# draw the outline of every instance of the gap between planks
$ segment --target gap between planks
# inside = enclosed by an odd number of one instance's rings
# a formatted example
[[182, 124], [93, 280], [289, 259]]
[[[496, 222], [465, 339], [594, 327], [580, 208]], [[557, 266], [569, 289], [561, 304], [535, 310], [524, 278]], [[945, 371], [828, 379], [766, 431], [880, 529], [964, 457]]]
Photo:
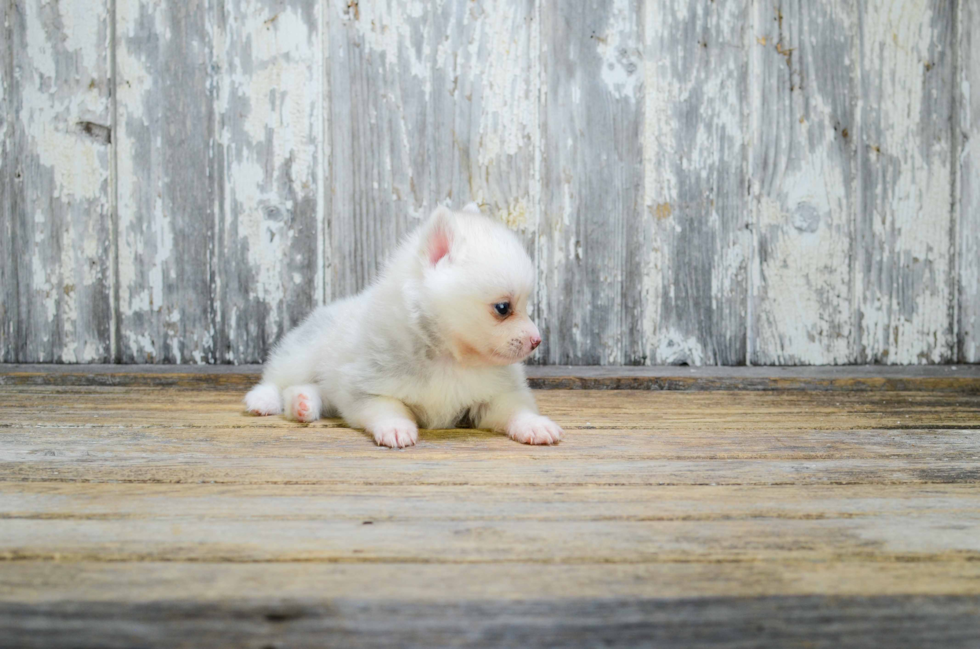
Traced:
[[[678, 366], [531, 366], [526, 368], [530, 386], [536, 389], [645, 390], [709, 391], [714, 390], [873, 391], [926, 391], [980, 394], [980, 365], [864, 366], [723, 366], [698, 367]], [[122, 365], [0, 364], [0, 385], [156, 386], [244, 389], [256, 383], [261, 373], [260, 365]]]

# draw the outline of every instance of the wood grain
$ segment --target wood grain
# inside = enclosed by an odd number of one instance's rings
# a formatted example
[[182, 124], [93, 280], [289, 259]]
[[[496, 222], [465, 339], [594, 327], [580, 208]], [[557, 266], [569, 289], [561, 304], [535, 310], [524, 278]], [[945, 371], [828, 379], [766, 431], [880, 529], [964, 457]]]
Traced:
[[680, 0], [646, 3], [644, 114], [645, 207], [642, 219], [646, 236], [644, 257], [642, 318], [647, 364], [736, 365], [746, 363], [748, 275], [751, 247], [744, 131], [749, 85], [745, 40], [749, 11], [744, 2], [697, 3]]
[[[926, 602], [928, 596], [978, 596], [976, 562], [895, 562], [855, 561], [842, 563], [829, 562], [659, 563], [616, 564], [476, 563], [462, 564], [277, 562], [273, 563], [156, 562], [80, 562], [18, 561], [0, 563], [0, 602], [38, 609], [45, 604], [88, 602], [89, 611], [99, 604], [193, 604], [200, 607], [264, 605], [273, 610], [284, 610], [291, 602], [324, 600], [408, 604], [407, 600], [443, 606], [452, 602], [477, 602], [521, 605], [529, 601], [552, 602], [577, 601], [593, 603], [621, 599], [695, 602], [712, 598], [729, 598], [734, 609], [749, 598], [770, 597], [777, 599], [818, 596], [852, 598], [881, 596], [882, 591]], [[276, 594], [272, 600], [257, 597], [263, 592]]]
[[110, 344], [112, 316], [110, 265], [110, 106], [108, 34], [110, 22], [108, 2], [52, 4], [35, 0], [5, 3], [4, 30], [2, 89], [5, 114], [0, 129], [3, 138], [2, 183], [3, 224], [0, 228], [0, 256], [4, 257], [0, 309], [0, 359], [7, 361], [74, 362], [107, 362], [113, 357]]
[[431, 91], [428, 98], [431, 125], [426, 134], [430, 160], [429, 190], [432, 204], [446, 203], [460, 207], [473, 200], [484, 213], [506, 224], [522, 237], [530, 255], [535, 257], [541, 193], [540, 158], [541, 137], [539, 112], [540, 74], [540, 40], [539, 3], [532, 0], [510, 0], [494, 3], [446, 3], [432, 15], [429, 38], [436, 47], [431, 66]]
[[336, 0], [330, 3], [330, 56], [331, 194], [330, 230], [332, 253], [329, 283], [333, 299], [353, 294], [367, 286], [398, 242], [439, 204], [459, 208], [474, 200], [486, 212], [522, 234], [533, 249], [539, 194], [536, 161], [539, 132], [537, 109], [537, 28], [533, 2], [512, 0], [492, 8], [482, 3], [446, 3], [425, 8], [405, 3], [352, 3]]
[[[526, 368], [529, 384], [535, 389], [650, 390], [713, 391], [720, 390], [763, 391], [879, 391], [980, 393], [980, 366], [924, 366], [842, 366], [724, 367], [630, 366], [626, 367], [530, 366]], [[261, 373], [261, 365], [86, 365], [0, 364], [0, 385], [128, 386], [133, 387], [194, 387], [200, 389], [233, 389], [245, 391], [257, 382]]]
[[[568, 435], [557, 447], [526, 447], [491, 432], [467, 430], [422, 431], [419, 446], [400, 452], [378, 449], [368, 437], [330, 418], [309, 426], [243, 414], [240, 390], [202, 390], [197, 387], [0, 386], [0, 604], [1, 646], [192, 646], [205, 638], [216, 647], [269, 642], [293, 646], [322, 645], [324, 636], [345, 646], [418, 645], [495, 646], [641, 646], [658, 637], [657, 646], [733, 646], [755, 644], [831, 646], [846, 631], [850, 645], [870, 646], [886, 637], [892, 646], [966, 646], [976, 635], [980, 554], [980, 395], [946, 392], [785, 392], [542, 391], [535, 394], [542, 410], [564, 426]], [[195, 374], [177, 367], [158, 376]]]
[[533, 311], [546, 340], [534, 363], [579, 365], [924, 363], [979, 362], [976, 197], [976, 9], [973, 3], [875, 1], [859, 7], [840, 1], [758, 3], [619, 0], [564, 8], [537, 1], [406, 3], [193, 0], [189, 3], [124, 0], [99, 4], [13, 0], [3, 6], [0, 222], [0, 360], [10, 362], [253, 363], [314, 306], [365, 288], [402, 237], [437, 205], [475, 201], [522, 236], [540, 272]]
[[429, 15], [424, 12], [413, 12], [403, 3], [350, 3], [346, 0], [329, 1], [329, 40], [333, 55], [329, 59], [330, 89], [331, 199], [330, 222], [330, 247], [338, 253], [332, 260], [329, 283], [334, 298], [355, 294], [369, 284], [390, 252], [412, 226], [428, 214], [428, 162], [426, 140], [426, 97], [430, 86], [427, 59], [420, 50], [423, 44], [433, 47], [426, 27]]
[[640, 3], [632, 0], [582, 2], [570, 7], [546, 2], [541, 9], [543, 59], [542, 162], [542, 207], [538, 246], [539, 322], [545, 352], [538, 357], [545, 363], [604, 364], [643, 364], [647, 358], [641, 324], [641, 255], [643, 238], [643, 98], [642, 17]]
[[0, 359], [10, 362], [16, 359], [16, 355], [10, 351], [15, 344], [14, 335], [16, 331], [16, 310], [9, 305], [16, 296], [18, 280], [16, 257], [8, 253], [14, 248], [14, 213], [12, 199], [14, 188], [11, 170], [13, 143], [12, 115], [14, 74], [12, 40], [12, 19], [8, 15], [12, 8], [9, 3], [0, 3], [0, 31], [3, 35], [3, 43], [0, 47], [0, 250], [4, 253], [0, 262], [0, 295], [4, 296], [0, 304]]
[[[556, 448], [527, 448], [489, 431], [422, 431], [420, 444], [409, 453], [386, 453], [373, 446], [366, 434], [345, 428], [339, 420], [325, 420], [301, 428], [279, 417], [255, 418], [243, 414], [239, 393], [127, 388], [6, 388], [0, 395], [3, 408], [0, 480], [252, 484], [485, 486], [612, 486], [818, 484], [951, 484], [976, 482], [980, 401], [976, 396], [923, 393], [857, 394], [813, 393], [704, 393], [612, 391], [538, 392], [539, 407], [568, 431], [568, 439]], [[43, 423], [36, 420], [36, 403], [50, 403]]]
[[[969, 562], [980, 558], [980, 510], [976, 485], [937, 485], [925, 493], [913, 486], [849, 486], [813, 487], [802, 500], [796, 487], [607, 487], [599, 499], [593, 487], [567, 487], [556, 493], [546, 488], [529, 501], [525, 486], [502, 486], [489, 491], [481, 487], [400, 485], [395, 500], [390, 486], [246, 486], [79, 484], [0, 483], [4, 532], [0, 542], [0, 558], [9, 561], [135, 561], [413, 563], [627, 564], [792, 561]], [[916, 520], [916, 533], [911, 535], [905, 526], [910, 517]]]
[[214, 132], [211, 17], [205, 0], [180, 1], [120, 0], [116, 1], [117, 131], [115, 140], [118, 163], [118, 231], [119, 263], [118, 360], [125, 362], [211, 362], [215, 360], [213, 302], [212, 298], [215, 208], [212, 151]]
[[[176, 602], [131, 603], [79, 606], [73, 601], [31, 607], [17, 604], [0, 606], [0, 622], [9, 632], [5, 639], [10, 647], [197, 647], [203, 643], [216, 647], [261, 646], [322, 647], [434, 647], [700, 647], [733, 648], [750, 646], [838, 648], [845, 637], [847, 646], [872, 648], [882, 646], [915, 649], [926, 647], [972, 648], [979, 629], [977, 596], [918, 597], [914, 596], [870, 597], [807, 596], [787, 598], [707, 598], [682, 601], [659, 598], [625, 599], [489, 602], [377, 602], [354, 599], [323, 600], [319, 599], [269, 603], [244, 600], [207, 604]], [[251, 593], [265, 582], [245, 584], [244, 593]], [[446, 583], [427, 579], [440, 592]]]
[[957, 43], [958, 79], [954, 79], [954, 89], [958, 114], [954, 116], [954, 130], [958, 156], [953, 169], [958, 169], [956, 211], [955, 215], [958, 219], [954, 248], [958, 265], [956, 276], [958, 280], [958, 362], [980, 363], [980, 7], [971, 2], [958, 2]]
[[218, 207], [215, 352], [219, 362], [248, 363], [262, 362], [271, 346], [322, 301], [324, 216], [321, 201], [321, 108], [324, 89], [321, 63], [320, 6], [306, 2], [259, 2], [224, 2], [215, 30], [224, 37], [217, 40], [214, 65], [220, 70], [215, 109], [218, 122], [216, 188]]
[[[422, 431], [419, 446], [400, 452], [378, 449], [367, 436], [328, 419], [309, 425], [243, 415], [239, 389], [0, 386], [0, 626], [0, 646], [172, 646], [266, 644], [322, 647], [324, 637], [343, 646], [593, 646], [795, 646], [835, 646], [844, 632], [851, 646], [971, 646], [980, 616], [980, 472], [980, 395], [930, 392], [767, 392], [547, 391], [535, 393], [542, 410], [564, 426], [568, 435], [558, 447], [529, 448], [483, 430]], [[203, 374], [174, 367], [157, 376]], [[823, 368], [826, 374], [846, 374], [849, 368]], [[926, 367], [909, 374], [954, 370]]]
[[852, 59], [857, 37], [857, 13], [851, 3], [791, 1], [755, 5], [753, 38], [749, 45], [752, 65], [750, 161], [756, 238], [752, 270], [751, 363], [769, 365], [855, 362], [856, 358], [852, 290], [854, 243], [857, 83]]
[[856, 286], [860, 333], [859, 362], [917, 363], [953, 360], [953, 318], [955, 301], [951, 281], [951, 131], [950, 127], [954, 5], [947, 2], [896, 3], [878, 0], [863, 4], [859, 10], [860, 46], [856, 55], [862, 104], [858, 134], [858, 191], [860, 198], [856, 228]]

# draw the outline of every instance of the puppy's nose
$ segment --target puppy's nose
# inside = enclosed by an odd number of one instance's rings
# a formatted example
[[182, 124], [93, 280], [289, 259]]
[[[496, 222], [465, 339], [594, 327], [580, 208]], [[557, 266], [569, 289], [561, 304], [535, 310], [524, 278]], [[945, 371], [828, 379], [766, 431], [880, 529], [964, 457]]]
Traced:
[[536, 349], [541, 343], [541, 339], [539, 335], [533, 335], [530, 339], [530, 345], [532, 350]]

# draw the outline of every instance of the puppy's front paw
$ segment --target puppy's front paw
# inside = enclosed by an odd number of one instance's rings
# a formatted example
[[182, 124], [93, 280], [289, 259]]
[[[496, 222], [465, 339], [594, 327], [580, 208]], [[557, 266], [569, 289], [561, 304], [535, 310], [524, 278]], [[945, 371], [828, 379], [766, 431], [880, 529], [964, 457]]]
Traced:
[[322, 405], [321, 399], [315, 386], [296, 386], [288, 388], [283, 392], [287, 418], [298, 422], [307, 423], [315, 421], [320, 417]]
[[563, 429], [547, 417], [536, 415], [529, 414], [516, 417], [509, 424], [507, 430], [508, 435], [511, 439], [525, 444], [542, 445], [550, 445], [558, 443], [561, 439], [563, 434]]
[[375, 440], [378, 445], [393, 448], [402, 448], [415, 445], [418, 439], [418, 429], [415, 423], [406, 419], [392, 419], [372, 425], [368, 430], [373, 434]]

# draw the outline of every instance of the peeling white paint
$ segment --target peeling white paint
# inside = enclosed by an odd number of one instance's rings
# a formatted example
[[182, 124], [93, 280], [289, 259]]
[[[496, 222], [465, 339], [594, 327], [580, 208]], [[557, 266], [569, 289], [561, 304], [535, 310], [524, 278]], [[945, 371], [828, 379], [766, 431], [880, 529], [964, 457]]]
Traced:
[[41, 163], [53, 172], [55, 179], [55, 196], [69, 201], [101, 198], [105, 195], [106, 167], [100, 157], [104, 158], [104, 146], [86, 140], [76, 132], [66, 132], [62, 116], [76, 112], [67, 107], [53, 106], [29, 91], [24, 93], [24, 106], [29, 115], [22, 115], [23, 120], [35, 125], [31, 132], [32, 146], [37, 153]]
[[123, 336], [133, 358], [152, 362], [156, 357], [155, 347], [152, 339], [148, 333], [144, 332], [140, 333], [136, 332], [124, 331]]
[[[676, 202], [677, 181], [671, 161], [676, 158], [673, 133], [672, 105], [678, 101], [681, 90], [673, 80], [669, 70], [669, 61], [649, 48], [643, 68], [644, 80], [644, 119], [643, 128], [644, 182], [644, 205], [647, 218], [654, 211], [654, 205], [670, 205]], [[648, 348], [660, 334], [665, 281], [664, 273], [668, 271], [664, 246], [670, 244], [651, 227], [652, 235], [648, 241], [643, 259], [641, 321]], [[669, 24], [662, 12], [668, 9], [664, 3], [648, 3], [644, 13], [644, 29], [648, 42], [655, 38], [662, 25]], [[649, 358], [650, 364], [660, 362], [659, 353], [657, 358]]]
[[[773, 8], [759, 7], [756, 22], [764, 29], [752, 47], [754, 71], [778, 78], [778, 86], [752, 89], [752, 140], [755, 144], [752, 170], [759, 179], [753, 183], [758, 245], [766, 253], [758, 255], [752, 269], [754, 346], [751, 361], [760, 364], [835, 364], [853, 362], [856, 358], [852, 337], [851, 249], [853, 206], [848, 199], [850, 178], [847, 174], [846, 141], [840, 129], [855, 129], [856, 124], [840, 124], [846, 116], [836, 113], [829, 103], [842, 88], [820, 86], [823, 77], [810, 73], [803, 88], [797, 87], [799, 76], [788, 63], [810, 69], [820, 64], [828, 53], [796, 46], [772, 19]], [[839, 33], [852, 33], [848, 14], [833, 16], [835, 21], [809, 27], [828, 30], [821, 41], [824, 47], [840, 48], [834, 40]], [[780, 52], [793, 49], [793, 59]], [[800, 22], [803, 18], [794, 14], [788, 18]], [[778, 100], [763, 94], [778, 92]], [[779, 169], [765, 178], [768, 169]], [[767, 45], [757, 45], [760, 37]]]
[[525, 230], [528, 225], [528, 221], [527, 206], [524, 200], [520, 200], [496, 212], [496, 218], [507, 225], [511, 230]]
[[[538, 118], [537, 94], [532, 91], [535, 79], [526, 70], [530, 57], [530, 40], [521, 24], [523, 17], [517, 12], [491, 10], [485, 14], [472, 41], [483, 44], [486, 68], [476, 79], [482, 86], [478, 160], [481, 167], [507, 164], [506, 156], [517, 156], [530, 145]], [[481, 53], [471, 51], [471, 56], [478, 60]], [[466, 74], [467, 70], [459, 70], [456, 74]]]
[[670, 365], [686, 363], [693, 366], [702, 366], [705, 362], [705, 355], [701, 343], [695, 337], [687, 336], [678, 331], [669, 329], [662, 332], [658, 338], [656, 354], [659, 363]]
[[36, 295], [43, 296], [41, 304], [43, 305], [45, 318], [49, 321], [54, 321], [57, 311], [57, 307], [59, 299], [58, 288], [52, 279], [57, 277], [57, 268], [51, 268], [43, 262], [49, 256], [45, 254], [45, 234], [44, 219], [37, 210], [35, 219], [34, 248], [34, 258], [38, 261], [32, 264], [32, 288]]
[[[432, 85], [430, 62], [432, 54], [430, 39], [419, 39], [413, 34], [413, 29], [420, 29], [425, 23], [423, 17], [428, 13], [441, 11], [444, 1], [422, 2], [418, 0], [384, 0], [377, 2], [356, 3], [351, 7], [345, 0], [341, 0], [343, 8], [339, 13], [346, 16], [362, 38], [365, 46], [382, 55], [382, 61], [389, 70], [396, 69], [398, 74], [409, 74], [420, 81], [426, 94], [431, 93]], [[415, 46], [421, 40], [421, 50]]]
[[951, 343], [947, 326], [950, 309], [949, 273], [950, 191], [949, 141], [924, 140], [924, 103], [934, 99], [923, 95], [923, 80], [933, 38], [931, 4], [925, 0], [909, 0], [899, 3], [878, 0], [867, 3], [862, 55], [866, 81], [879, 92], [880, 103], [865, 108], [878, 116], [877, 124], [864, 123], [865, 140], [881, 149], [874, 161], [883, 172], [874, 187], [862, 187], [863, 191], [874, 191], [876, 211], [872, 220], [874, 239], [883, 249], [874, 251], [885, 271], [868, 278], [859, 263], [859, 285], [871, 287], [862, 304], [862, 342], [869, 356], [890, 363], [941, 362]]
[[83, 14], [87, 17], [76, 22], [66, 22], [64, 31], [49, 35], [62, 42], [50, 44], [47, 22], [38, 12], [42, 2], [32, 1], [24, 4], [28, 65], [27, 76], [20, 78], [21, 105], [19, 118], [31, 140], [31, 148], [38, 155], [40, 162], [54, 174], [54, 195], [65, 200], [85, 200], [105, 198], [107, 171], [104, 161], [106, 146], [81, 135], [75, 127], [75, 121], [103, 113], [106, 102], [97, 92], [59, 92], [61, 85], [70, 81], [57, 78], [56, 58], [61, 50], [79, 60], [78, 85], [94, 82], [101, 63], [104, 67], [105, 53], [101, 46], [105, 27], [104, 18], [90, 8], [82, 12], [74, 11], [69, 15]]
[[[175, 161], [155, 158], [186, 133], [156, 116], [156, 103], [172, 82], [168, 59], [152, 52], [181, 43], [169, 0], [141, 0], [117, 4], [118, 128], [112, 144], [118, 159], [119, 276], [122, 347], [133, 359], [207, 362], [216, 338], [231, 345], [223, 360], [245, 360], [280, 331], [294, 300], [312, 282], [316, 302], [332, 294], [330, 264], [344, 256], [326, 233], [327, 204], [334, 205], [336, 165], [353, 164], [347, 153], [372, 162], [357, 175], [359, 207], [410, 225], [425, 216], [431, 202], [479, 201], [484, 210], [534, 242], [541, 282], [533, 309], [543, 329], [565, 317], [565, 307], [583, 314], [560, 345], [606, 362], [621, 361], [627, 327], [639, 329], [649, 362], [713, 363], [718, 340], [700, 340], [700, 323], [674, 321], [686, 280], [701, 282], [713, 313], [733, 312], [751, 267], [757, 362], [831, 363], [852, 361], [858, 344], [873, 358], [891, 362], [941, 361], [951, 346], [952, 277], [958, 277], [962, 345], [968, 360], [980, 361], [980, 285], [978, 229], [980, 134], [970, 103], [980, 87], [976, 47], [960, 53], [960, 177], [950, 175], [951, 144], [922, 121], [938, 97], [924, 92], [936, 30], [929, 0], [874, 0], [861, 7], [862, 19], [833, 27], [854, 36], [844, 67], [855, 66], [855, 117], [849, 147], [880, 147], [881, 157], [869, 157], [860, 183], [842, 174], [831, 94], [842, 89], [809, 86], [787, 98], [766, 95], [772, 76], [761, 75], [763, 56], [781, 70], [787, 61], [779, 47], [793, 48], [797, 66], [806, 48], [828, 47], [816, 29], [779, 28], [766, 5], [749, 21], [741, 3], [637, 2], [610, 0], [585, 52], [590, 78], [546, 67], [550, 9], [537, 2], [492, 6], [444, 1], [334, 3], [310, 12], [303, 3], [235, 2], [207, 15], [208, 42], [189, 45], [187, 65], [208, 66], [216, 99], [213, 125], [215, 170], [214, 231], [230, 235], [212, 260], [221, 337], [203, 315], [180, 310], [207, 300], [174, 283], [185, 244], [163, 191], [173, 181]], [[13, 115], [38, 178], [30, 178], [34, 260], [22, 276], [31, 289], [37, 360], [87, 361], [105, 356], [104, 345], [87, 330], [93, 294], [105, 280], [103, 220], [108, 213], [110, 148], [76, 128], [82, 120], [108, 126], [107, 13], [79, 3], [24, 2], [24, 50], [18, 53], [18, 112]], [[621, 107], [642, 102], [643, 192], [642, 271], [631, 274], [642, 304], [600, 315], [598, 305], [620, 304], [625, 268], [605, 261], [594, 269], [594, 282], [566, 304], [544, 278], [562, 278], [591, 261], [604, 234], [592, 231], [589, 177], [579, 169], [553, 169], [547, 145], [572, 162], [584, 146], [596, 149], [595, 170], [617, 163], [579, 120], [597, 89]], [[327, 140], [332, 90], [326, 87], [328, 64], [343, 72], [349, 43], [359, 47], [369, 98], [352, 97], [351, 111], [376, 98], [360, 125], [384, 134], [379, 151], [342, 151], [334, 161]], [[850, 277], [853, 204], [863, 195], [874, 208], [869, 227], [874, 264]], [[738, 152], [768, 157], [765, 165], [747, 172], [751, 197], [742, 226], [724, 182], [739, 172]], [[697, 220], [717, 236], [701, 277], [688, 249]], [[789, 128], [758, 108], [775, 101], [806, 118]], [[747, 46], [755, 105], [743, 111], [738, 96]], [[315, 276], [305, 277], [302, 242], [317, 236]], [[951, 241], [950, 197], [954, 184], [960, 189], [958, 241]], [[235, 284], [229, 267], [248, 275], [248, 295], [218, 296]], [[980, 24], [972, 3], [963, 3], [961, 34]], [[388, 232], [372, 232], [362, 244], [381, 257]], [[342, 21], [346, 42], [330, 45], [327, 34], [331, 19]], [[294, 216], [312, 202], [316, 216], [300, 223]], [[765, 258], [752, 256], [751, 237], [765, 248]], [[603, 315], [607, 331], [588, 330]], [[846, 18], [857, 10], [831, 2]], [[452, 151], [438, 136], [452, 130]], [[542, 112], [553, 116], [542, 133]], [[249, 341], [261, 329], [269, 340]], [[770, 149], [763, 134], [776, 130]]]
[[954, 244], [958, 262], [958, 322], [962, 361], [972, 363], [980, 363], [980, 7], [977, 3], [966, 2], [958, 4], [959, 58], [959, 114], [958, 118], [960, 153], [957, 167], [959, 171], [957, 186], [959, 190], [957, 240]]
[[[186, 278], [208, 271], [194, 257], [188, 258], [183, 255], [207, 244], [185, 230], [195, 217], [207, 220], [208, 206], [205, 201], [187, 208], [190, 187], [181, 186], [180, 179], [198, 164], [191, 153], [201, 142], [186, 125], [197, 117], [175, 116], [166, 106], [174, 95], [174, 77], [181, 78], [182, 90], [204, 102], [208, 98], [188, 80], [200, 76], [194, 32], [201, 27], [190, 18], [185, 41], [178, 42], [170, 30], [176, 8], [156, 0], [119, 3], [116, 9], [117, 120], [114, 142], [118, 164], [117, 191], [118, 231], [118, 317], [121, 323], [120, 351], [123, 358], [138, 362], [158, 362], [184, 360], [209, 332], [197, 326], [180, 326], [168, 321], [173, 309], [184, 309], [187, 321], [208, 323], [206, 308], [199, 310], [194, 305], [206, 304], [209, 297], [198, 295], [198, 284], [186, 285]], [[188, 59], [188, 70], [181, 70], [168, 61], [181, 53]], [[197, 105], [188, 98], [186, 110], [197, 111]], [[172, 47], [187, 47], [187, 52], [173, 53]], [[200, 123], [202, 138], [208, 124]], [[178, 145], [187, 146], [185, 155]], [[195, 170], [207, 174], [207, 169]]]
[[49, 84], [53, 84], [56, 76], [56, 63], [53, 51], [48, 36], [48, 29], [43, 18], [38, 11], [44, 5], [39, 0], [24, 2], [23, 8], [25, 15], [25, 36], [26, 54], [32, 68], [39, 76], [47, 78]]
[[[19, 243], [28, 246], [27, 267], [21, 267], [25, 297], [0, 313], [13, 318], [21, 317], [26, 324], [22, 340], [11, 341], [22, 361], [90, 362], [107, 359], [108, 349], [99, 326], [108, 315], [104, 279], [105, 258], [99, 247], [108, 225], [109, 205], [108, 149], [107, 144], [81, 132], [78, 123], [107, 124], [108, 100], [106, 93], [107, 56], [105, 51], [106, 15], [95, 7], [88, 7], [86, 15], [58, 16], [63, 7], [34, 0], [17, 4], [23, 20], [7, 24], [7, 29], [24, 29], [13, 37], [25, 47], [15, 48], [14, 79], [2, 79], [2, 97], [12, 90], [9, 121], [1, 120], [4, 140], [3, 174], [16, 174], [16, 192], [21, 192], [28, 239]], [[26, 253], [4, 250], [0, 255]]]
[[[738, 55], [737, 43], [726, 42], [747, 20], [743, 3], [691, 3], [684, 0], [647, 3], [644, 8], [643, 129], [645, 246], [643, 260], [641, 322], [648, 363], [693, 362], [676, 356], [680, 348], [699, 358], [698, 363], [718, 363], [714, 355], [737, 358], [734, 351], [720, 350], [719, 338], [740, 339], [739, 321], [724, 314], [741, 309], [739, 302], [746, 289], [746, 269], [750, 255], [748, 236], [741, 221], [749, 216], [739, 214], [744, 189], [736, 186], [745, 148], [743, 103], [744, 58]], [[698, 350], [683, 342], [682, 332], [689, 327], [690, 331], [707, 332], [711, 339], [701, 341]], [[693, 242], [696, 232], [712, 233], [713, 242]], [[695, 244], [706, 249], [695, 254], [686, 249]], [[684, 299], [677, 293], [678, 284], [687, 286]]]
[[[63, 280], [58, 298], [61, 305], [61, 315], [63, 326], [63, 335], [61, 355], [61, 362], [71, 363], [79, 361], [78, 354], [84, 348], [78, 347], [77, 327], [79, 314], [78, 303], [78, 287], [70, 280]], [[79, 239], [79, 233], [75, 232], [74, 221], [66, 218], [62, 227], [62, 240], [60, 265], [62, 269], [74, 269], [77, 252], [73, 243]], [[68, 277], [75, 277], [81, 280], [80, 274], [68, 272]]]
[[[133, 126], [149, 126], [143, 114], [144, 102], [150, 100], [155, 83], [154, 76], [138, 52], [130, 52], [128, 40], [136, 35], [136, 25], [140, 15], [141, 2], [122, 2], [117, 5], [118, 38], [116, 44], [116, 66], [119, 82], [117, 86], [118, 102], [117, 122], [119, 131], [115, 140], [116, 153], [122, 172], [117, 177], [119, 245], [119, 275], [117, 282], [120, 289], [120, 313], [123, 318], [150, 311], [162, 303], [160, 276], [158, 271], [155, 285], [142, 276], [147, 244], [138, 230], [144, 216], [138, 201], [141, 192], [151, 190], [148, 179], [138, 177], [130, 171], [136, 156], [135, 141], [128, 133]], [[155, 357], [156, 352], [149, 335], [123, 331], [133, 355], [139, 358]], [[159, 217], [163, 210], [157, 196], [154, 213]], [[158, 230], [166, 225], [157, 221], [156, 225]], [[157, 23], [157, 28], [162, 30], [162, 24]], [[158, 263], [154, 257], [150, 263]]]
[[643, 80], [643, 69], [642, 52], [634, 45], [640, 41], [636, 27], [639, 23], [633, 16], [633, 2], [629, 0], [612, 0], [608, 22], [603, 34], [596, 38], [598, 53], [601, 59], [601, 77], [613, 96], [619, 98], [637, 99]]
[[106, 61], [105, 39], [108, 35], [106, 21], [107, 15], [97, 7], [87, 2], [60, 2], [53, 3], [61, 19], [64, 48], [78, 53], [82, 67], [89, 70], [95, 70]]
[[[274, 169], [281, 169], [288, 159], [292, 164], [293, 192], [304, 193], [304, 186], [309, 187], [312, 179], [316, 145], [310, 135], [319, 98], [317, 94], [319, 87], [310, 64], [318, 55], [314, 50], [316, 43], [302, 17], [293, 8], [287, 8], [276, 14], [273, 20], [250, 3], [240, 3], [240, 10], [251, 20], [242, 25], [233, 25], [226, 36], [248, 34], [252, 50], [252, 69], [244, 70], [229, 61], [232, 71], [229, 81], [222, 86], [224, 92], [219, 102], [220, 110], [228, 112], [232, 94], [247, 99], [249, 108], [243, 123], [252, 145], [267, 144], [270, 130], [274, 132], [272, 140]], [[227, 142], [234, 147], [245, 143]], [[235, 48], [231, 42], [226, 47]]]
[[[236, 231], [240, 243], [247, 254], [245, 271], [253, 278], [250, 295], [239, 296], [245, 305], [265, 305], [265, 322], [261, 324], [268, 336], [277, 336], [286, 318], [287, 300], [293, 295], [291, 286], [311, 286], [309, 293], [319, 296], [318, 277], [304, 277], [290, 270], [293, 261], [302, 261], [292, 248], [300, 242], [290, 224], [296, 222], [297, 200], [317, 196], [322, 179], [318, 178], [318, 139], [324, 131], [319, 124], [321, 93], [317, 24], [307, 24], [298, 6], [242, 2], [227, 13], [222, 60], [226, 73], [219, 82], [218, 108], [223, 126], [219, 141], [225, 153], [225, 212], [222, 216], [226, 233]], [[237, 316], [227, 323], [225, 333], [233, 347], [245, 344]], [[318, 236], [323, 224], [316, 224], [316, 232], [307, 232], [305, 236]], [[263, 342], [269, 346], [276, 340], [271, 337]], [[251, 55], [247, 60], [239, 54], [244, 51]], [[258, 322], [246, 322], [246, 326], [255, 327]]]

